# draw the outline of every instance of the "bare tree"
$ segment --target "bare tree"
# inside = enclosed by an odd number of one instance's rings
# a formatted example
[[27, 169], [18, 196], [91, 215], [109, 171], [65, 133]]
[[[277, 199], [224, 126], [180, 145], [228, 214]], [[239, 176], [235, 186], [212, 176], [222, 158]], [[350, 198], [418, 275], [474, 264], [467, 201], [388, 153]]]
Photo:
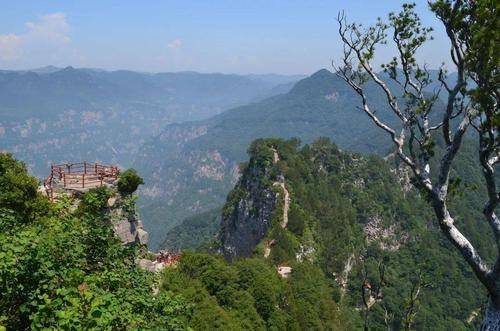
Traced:
[[369, 279], [366, 264], [363, 265], [363, 281], [361, 287], [361, 294], [363, 305], [364, 331], [369, 330], [369, 315], [370, 311], [374, 304], [382, 300], [383, 299], [383, 295], [382, 291], [386, 284], [385, 277], [385, 264], [383, 260], [378, 263], [378, 275], [379, 279], [377, 284], [372, 284]]
[[[363, 29], [361, 24], [347, 23], [344, 13], [338, 15], [339, 32], [343, 45], [343, 54], [340, 65], [334, 65], [336, 72], [359, 96], [362, 104], [361, 108], [378, 127], [389, 135], [395, 149], [395, 153], [411, 171], [415, 184], [432, 206], [442, 232], [466, 261], [489, 294], [489, 303], [481, 330], [500, 330], [500, 222], [495, 212], [500, 200], [496, 184], [495, 171], [500, 161], [499, 152], [499, 101], [498, 56], [499, 51], [498, 1], [481, 0], [439, 0], [428, 4], [443, 24], [451, 44], [450, 56], [457, 73], [455, 81], [449, 84], [444, 68], [440, 70], [439, 77], [440, 87], [432, 93], [427, 93], [432, 83], [429, 71], [417, 62], [415, 54], [430, 38], [431, 29], [422, 26], [420, 19], [414, 10], [415, 4], [405, 4], [399, 14], [391, 13], [387, 24], [379, 19], [375, 25]], [[471, 127], [479, 133], [478, 155], [484, 177], [488, 200], [483, 208], [484, 219], [491, 227], [498, 250], [498, 255], [493, 266], [489, 266], [470, 241], [457, 227], [448, 207], [450, 172], [465, 135]], [[398, 125], [392, 125], [378, 116], [365, 92], [365, 85], [369, 81], [380, 88], [386, 99], [388, 107], [397, 120]], [[389, 43], [395, 46], [396, 56], [388, 63], [381, 66], [382, 74], [374, 68], [374, 58], [377, 47]], [[439, 95], [444, 90], [448, 94], [444, 112], [435, 105]], [[437, 138], [443, 140], [445, 147], [443, 155], [433, 153]], [[432, 159], [438, 159], [438, 166], [432, 169], [431, 164]], [[474, 87], [467, 82], [474, 81]]]
[[418, 311], [419, 305], [419, 297], [423, 288], [429, 285], [424, 283], [423, 282], [421, 273], [419, 273], [416, 280], [412, 282], [412, 286], [410, 290], [409, 296], [408, 296], [404, 314], [404, 319], [403, 321], [405, 326], [405, 330], [411, 330], [415, 317]]

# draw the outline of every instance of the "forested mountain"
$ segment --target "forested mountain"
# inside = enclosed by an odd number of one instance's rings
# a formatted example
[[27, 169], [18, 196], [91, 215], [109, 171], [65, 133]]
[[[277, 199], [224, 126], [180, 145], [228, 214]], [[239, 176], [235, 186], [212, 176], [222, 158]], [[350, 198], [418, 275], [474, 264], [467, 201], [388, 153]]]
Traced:
[[144, 140], [158, 133], [167, 124], [210, 117], [223, 111], [282, 91], [273, 92], [274, 88], [299, 79], [294, 76], [268, 76], [262, 75], [245, 76], [188, 72], [151, 74], [128, 71], [107, 71], [95, 69], [84, 69], [47, 67], [31, 71], [0, 71], [0, 149], [12, 152], [27, 163], [33, 173], [39, 176], [45, 176], [50, 162], [85, 160], [119, 164], [127, 167], [135, 156]]
[[[150, 231], [152, 248], [156, 247], [163, 239], [168, 229], [178, 224], [184, 218], [209, 209], [220, 207], [227, 194], [238, 178], [238, 163], [245, 159], [246, 150], [251, 141], [260, 137], [280, 137], [284, 138], [297, 137], [307, 144], [320, 136], [331, 137], [341, 148], [367, 153], [386, 153], [388, 138], [376, 128], [364, 114], [356, 108], [360, 102], [358, 96], [336, 75], [324, 69], [298, 82], [288, 93], [271, 97], [262, 101], [233, 109], [206, 120], [169, 125], [157, 136], [151, 139], [142, 147], [134, 166], [139, 169], [145, 178], [146, 184], [141, 192], [141, 205], [146, 226]], [[374, 85], [368, 85], [367, 89], [384, 119], [392, 121], [389, 112], [385, 112], [384, 95]]]
[[9, 17], [0, 34], [0, 63], [6, 68], [19, 68], [42, 63], [81, 63], [144, 68], [219, 68], [223, 71], [309, 72], [314, 61], [331, 57], [331, 70], [322, 69], [311, 75], [197, 73], [192, 71], [161, 73], [50, 66], [28, 70], [0, 70], [0, 331], [21, 330], [257, 330], [261, 331], [414, 330], [500, 331], [500, 76], [500, 1], [435, 0], [401, 4], [401, 9], [371, 20], [370, 15], [381, 10], [375, 6], [349, 6], [333, 15], [336, 34], [328, 45], [320, 30], [339, 4], [314, 6], [297, 2], [290, 6], [190, 5], [178, 0], [161, 6], [52, 6], [31, 19], [18, 13], [34, 10], [18, 3], [2, 7]]
[[[411, 324], [414, 329], [457, 330], [474, 329], [474, 318], [486, 302], [485, 294], [459, 254], [446, 243], [446, 239], [440, 232], [432, 211], [425, 200], [410, 186], [403, 167], [393, 171], [390, 164], [375, 156], [368, 157], [341, 151], [325, 138], [301, 148], [296, 140], [263, 139], [255, 141], [249, 149], [250, 161], [245, 164], [242, 177], [228, 196], [222, 215], [222, 226], [220, 232], [220, 249], [227, 259], [236, 260], [242, 257], [260, 258], [277, 267], [290, 266], [293, 280], [295, 267], [301, 269], [310, 264], [320, 267], [332, 288], [333, 296], [338, 304], [360, 312], [359, 316], [365, 316], [370, 329], [402, 329]], [[489, 259], [494, 258], [494, 243], [485, 235], [490, 231], [487, 224], [479, 222], [480, 212], [470, 208], [475, 200], [486, 194], [474, 188], [481, 179], [474, 161], [474, 151], [466, 148], [457, 161], [457, 173], [463, 181], [451, 200], [454, 212], [460, 216], [460, 226]]]

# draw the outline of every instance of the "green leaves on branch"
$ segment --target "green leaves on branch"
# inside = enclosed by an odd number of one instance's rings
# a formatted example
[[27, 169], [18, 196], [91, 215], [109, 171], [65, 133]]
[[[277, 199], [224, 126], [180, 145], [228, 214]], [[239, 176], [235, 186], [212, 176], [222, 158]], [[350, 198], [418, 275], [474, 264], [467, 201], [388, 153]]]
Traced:
[[136, 191], [139, 185], [144, 184], [143, 180], [137, 173], [136, 169], [129, 169], [119, 174], [119, 177], [117, 185], [118, 189], [121, 194], [127, 195], [131, 194]]

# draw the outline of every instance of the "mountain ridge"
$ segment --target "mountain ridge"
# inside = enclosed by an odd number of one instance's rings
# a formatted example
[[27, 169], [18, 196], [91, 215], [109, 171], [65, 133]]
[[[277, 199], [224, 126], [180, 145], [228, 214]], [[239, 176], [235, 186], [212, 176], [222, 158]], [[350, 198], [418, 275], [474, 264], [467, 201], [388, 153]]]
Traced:
[[[300, 81], [287, 93], [274, 96], [261, 101], [231, 109], [208, 119], [166, 126], [159, 135], [150, 139], [142, 146], [141, 152], [133, 165], [145, 174], [146, 184], [142, 190], [141, 208], [144, 212], [145, 224], [152, 230], [151, 241], [153, 248], [162, 240], [160, 233], [164, 233], [177, 224], [184, 218], [206, 210], [219, 207], [238, 178], [238, 163], [245, 159], [247, 146], [255, 139], [261, 137], [299, 138], [306, 144], [321, 136], [327, 136], [336, 141], [341, 148], [367, 153], [387, 153], [385, 146], [389, 146], [389, 139], [375, 127], [365, 115], [356, 109], [358, 98], [338, 76], [324, 69]], [[373, 85], [369, 85], [369, 92], [385, 120], [396, 122], [389, 112], [383, 112], [385, 105], [385, 97]]]
[[0, 71], [0, 150], [10, 151], [27, 163], [34, 174], [44, 178], [51, 162], [58, 163], [75, 159], [117, 164], [127, 168], [143, 142], [156, 134], [167, 124], [206, 118], [232, 107], [245, 104], [273, 93], [274, 83], [236, 75], [188, 73], [173, 73], [147, 74], [125, 70], [112, 72], [92, 69], [80, 69], [69, 66], [64, 68], [47, 67], [32, 71]]

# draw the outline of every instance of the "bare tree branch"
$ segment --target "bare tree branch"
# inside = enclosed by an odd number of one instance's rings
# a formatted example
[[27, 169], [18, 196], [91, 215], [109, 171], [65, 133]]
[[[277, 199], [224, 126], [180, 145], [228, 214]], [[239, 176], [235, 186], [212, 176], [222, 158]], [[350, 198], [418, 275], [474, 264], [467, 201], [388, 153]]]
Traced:
[[[488, 201], [485, 206], [483, 212], [494, 233], [500, 255], [500, 222], [494, 211], [500, 203], [500, 196], [496, 186], [495, 165], [500, 163], [498, 130], [493, 119], [498, 112], [500, 93], [495, 85], [483, 77], [473, 76], [480, 89], [490, 92], [495, 101], [492, 107], [478, 111], [475, 107], [477, 103], [467, 94], [467, 58], [468, 44], [459, 30], [456, 19], [465, 2], [456, 0], [439, 4], [451, 9], [436, 13], [445, 27], [447, 35], [451, 43], [450, 54], [457, 71], [457, 77], [453, 84], [447, 81], [445, 70], [441, 69], [438, 76], [439, 85], [438, 92], [429, 97], [424, 90], [430, 83], [430, 76], [425, 65], [421, 68], [416, 63], [415, 52], [428, 39], [427, 35], [432, 29], [422, 28], [420, 20], [413, 10], [414, 4], [404, 5], [402, 13], [389, 15], [390, 26], [393, 30], [392, 40], [398, 52], [398, 56], [393, 58], [390, 63], [382, 67], [402, 90], [401, 100], [406, 101], [405, 107], [401, 108], [399, 99], [373, 68], [370, 62], [373, 58], [376, 47], [386, 43], [385, 36], [389, 27], [379, 20], [375, 26], [361, 30], [357, 24], [347, 24], [344, 13], [338, 15], [339, 32], [344, 48], [341, 67], [334, 67], [337, 73], [360, 97], [362, 105], [361, 109], [377, 126], [390, 135], [398, 156], [413, 172], [417, 186], [424, 189], [438, 219], [441, 230], [448, 239], [457, 249], [489, 292], [500, 298], [500, 256], [491, 270], [473, 245], [455, 225], [447, 205], [451, 169], [468, 128], [472, 126], [480, 135], [480, 159], [488, 193]], [[375, 83], [384, 92], [389, 109], [400, 119], [401, 128], [400, 132], [380, 119], [370, 107], [363, 85], [370, 80]], [[445, 150], [439, 161], [435, 183], [431, 176], [430, 159], [433, 158], [434, 134], [440, 128], [445, 144]], [[447, 91], [448, 96], [441, 122], [431, 125], [429, 120], [439, 93], [443, 89]], [[398, 79], [398, 72], [402, 73], [403, 80]], [[461, 116], [458, 126], [454, 120]], [[408, 141], [404, 140], [409, 133]]]

